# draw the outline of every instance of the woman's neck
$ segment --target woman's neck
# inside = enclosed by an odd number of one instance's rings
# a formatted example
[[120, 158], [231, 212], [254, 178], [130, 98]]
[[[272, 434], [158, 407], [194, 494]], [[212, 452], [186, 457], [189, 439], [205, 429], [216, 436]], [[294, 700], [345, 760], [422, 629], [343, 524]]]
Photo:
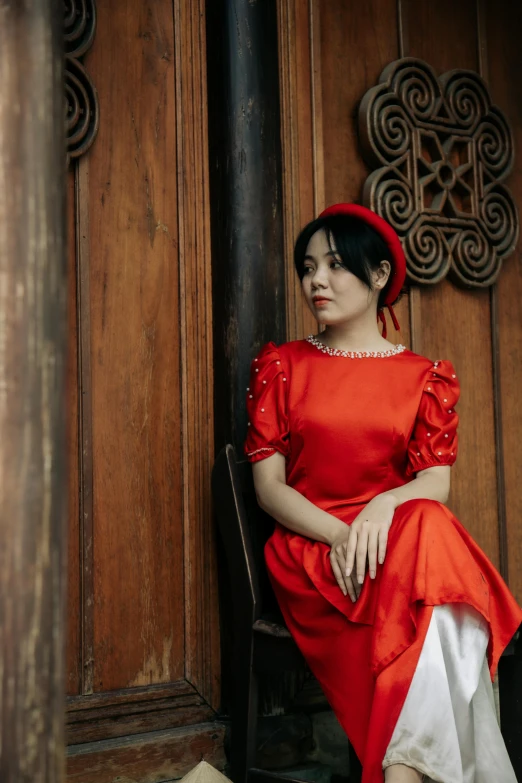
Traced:
[[318, 335], [318, 339], [326, 345], [332, 348], [348, 351], [378, 351], [387, 350], [394, 345], [382, 337], [378, 328], [376, 320], [372, 323], [366, 319], [363, 321], [352, 321], [339, 324], [327, 325], [324, 330]]

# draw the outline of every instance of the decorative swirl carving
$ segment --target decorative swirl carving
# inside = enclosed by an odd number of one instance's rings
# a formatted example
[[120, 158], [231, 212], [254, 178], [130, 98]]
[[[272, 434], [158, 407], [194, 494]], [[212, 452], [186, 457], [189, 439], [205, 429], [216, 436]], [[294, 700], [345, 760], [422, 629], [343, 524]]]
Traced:
[[411, 145], [411, 127], [406, 114], [401, 108], [394, 104], [386, 104], [386, 100], [377, 100], [375, 106], [377, 114], [376, 119], [376, 123], [382, 124], [384, 131], [378, 136], [378, 143], [384, 145], [383, 151], [383, 155], [389, 158], [393, 157], [398, 158], [405, 154]]
[[414, 120], [428, 121], [437, 109], [440, 99], [441, 92], [435, 73], [430, 66], [412, 58], [405, 58], [402, 65], [396, 68], [393, 80], [393, 91], [398, 97], [402, 106], [406, 107]]
[[414, 119], [427, 121], [435, 109], [437, 96], [434, 91], [429, 89], [432, 86], [428, 80], [422, 79], [417, 76], [411, 75], [401, 86], [401, 90], [400, 95], [404, 104], [409, 110]]
[[490, 190], [485, 196], [481, 203], [480, 215], [483, 222], [484, 231], [499, 255], [504, 256], [512, 252], [518, 239], [518, 223], [515, 205], [512, 195], [508, 189], [499, 185]]
[[71, 158], [80, 156], [91, 146], [97, 133], [99, 120], [97, 95], [93, 84], [82, 65], [76, 60], [67, 57], [67, 66], [65, 72], [65, 86], [67, 106], [67, 112], [66, 116], [68, 153]]
[[376, 199], [380, 206], [380, 213], [394, 228], [399, 233], [406, 231], [411, 224], [414, 217], [414, 201], [412, 192], [407, 183], [400, 179], [388, 178], [379, 182], [376, 189], [375, 194]]
[[478, 74], [470, 71], [450, 71], [438, 79], [429, 65], [412, 57], [389, 64], [383, 72], [377, 85], [369, 90], [363, 98], [359, 113], [359, 130], [363, 152], [369, 164], [376, 167], [364, 185], [363, 202], [390, 222], [403, 240], [410, 280], [420, 283], [436, 283], [448, 274], [465, 286], [488, 286], [496, 279], [503, 259], [513, 252], [519, 234], [519, 221], [512, 195], [500, 182], [507, 176], [513, 165], [514, 156], [512, 134], [505, 118], [498, 108], [492, 104], [485, 84]]
[[476, 126], [481, 118], [487, 114], [491, 103], [484, 84], [478, 74], [462, 71], [452, 71], [440, 80], [445, 84], [445, 93], [448, 106], [456, 121], [456, 125], [463, 129], [469, 129]]
[[459, 232], [453, 255], [454, 262], [451, 270], [453, 277], [463, 284], [476, 286], [486, 282], [490, 285], [494, 282], [499, 272], [501, 263], [498, 255], [476, 228], [472, 227]]
[[368, 92], [363, 100], [359, 109], [359, 115], [366, 118], [361, 132], [365, 134], [365, 145], [375, 165], [384, 164], [392, 159], [396, 165], [402, 156], [408, 153], [412, 142], [412, 125], [407, 113], [402, 106], [398, 106], [392, 96], [385, 94], [380, 94], [378, 89], [371, 96]]
[[78, 58], [84, 54], [93, 42], [96, 24], [96, 12], [94, 0], [64, 0], [64, 32], [66, 52], [65, 82], [67, 142], [68, 159], [81, 156], [91, 146], [97, 134], [99, 122], [99, 110], [97, 94], [93, 84]]
[[491, 172], [495, 179], [504, 179], [512, 169], [514, 154], [514, 146], [509, 127], [500, 113], [496, 110], [489, 113], [487, 118], [479, 126], [477, 137], [477, 150], [479, 159], [487, 169]]
[[444, 245], [442, 236], [437, 226], [426, 223], [420, 225], [417, 230], [408, 234], [406, 238], [406, 248], [409, 263], [408, 270], [410, 279], [419, 283], [437, 283], [447, 275], [450, 264], [443, 251]]
[[382, 162], [392, 160], [396, 161], [410, 149], [412, 140], [411, 135], [412, 127], [406, 111], [386, 95], [376, 96], [369, 110], [371, 115], [368, 127], [369, 138], [368, 143], [372, 146], [372, 150], [376, 160]]
[[64, 37], [66, 54], [70, 57], [79, 58], [83, 56], [93, 43], [96, 25], [96, 10], [93, 0], [64, 0]]

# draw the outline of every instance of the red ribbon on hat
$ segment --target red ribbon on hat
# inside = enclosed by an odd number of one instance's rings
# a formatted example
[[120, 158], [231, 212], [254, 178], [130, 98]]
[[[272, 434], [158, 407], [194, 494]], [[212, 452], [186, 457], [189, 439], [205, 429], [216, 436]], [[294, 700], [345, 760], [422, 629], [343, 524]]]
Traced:
[[[398, 235], [388, 222], [371, 210], [361, 205], [350, 203], [338, 203], [327, 208], [320, 213], [319, 217], [324, 217], [332, 215], [349, 215], [363, 220], [381, 236], [390, 251], [391, 275], [391, 282], [384, 301], [384, 306], [388, 308], [395, 330], [400, 331], [400, 326], [393, 309], [392, 305], [403, 287], [406, 275], [406, 261], [404, 252]], [[383, 307], [378, 310], [378, 318], [383, 324], [382, 334], [385, 339], [387, 335], [387, 327]]]

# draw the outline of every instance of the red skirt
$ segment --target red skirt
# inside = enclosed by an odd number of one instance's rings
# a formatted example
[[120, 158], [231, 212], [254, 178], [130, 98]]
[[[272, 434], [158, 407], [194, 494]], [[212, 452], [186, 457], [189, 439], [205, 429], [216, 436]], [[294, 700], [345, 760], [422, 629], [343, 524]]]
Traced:
[[[375, 581], [366, 576], [359, 599], [354, 603], [340, 591], [331, 569], [328, 546], [293, 533], [279, 524], [264, 548], [267, 567], [285, 621], [363, 765], [363, 783], [383, 783], [382, 762], [406, 697], [422, 648], [434, 606], [449, 603], [466, 603], [476, 609], [489, 625], [488, 665], [492, 679], [500, 656], [522, 621], [522, 611], [496, 569], [460, 523], [442, 503], [426, 500], [413, 500], [402, 504], [397, 509], [390, 529], [385, 563], [378, 567]], [[361, 509], [351, 506], [346, 524], [350, 524]]]

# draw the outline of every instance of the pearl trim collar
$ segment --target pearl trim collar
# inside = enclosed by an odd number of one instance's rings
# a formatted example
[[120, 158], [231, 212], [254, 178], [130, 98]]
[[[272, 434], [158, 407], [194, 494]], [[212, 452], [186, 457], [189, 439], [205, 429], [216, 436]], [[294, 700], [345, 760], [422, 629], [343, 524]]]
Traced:
[[347, 351], [329, 347], [315, 338], [314, 335], [310, 335], [304, 339], [316, 348], [326, 354], [333, 356], [339, 356], [347, 358], [383, 358], [393, 356], [401, 353], [407, 348], [401, 344], [397, 345], [393, 348], [386, 351]]

